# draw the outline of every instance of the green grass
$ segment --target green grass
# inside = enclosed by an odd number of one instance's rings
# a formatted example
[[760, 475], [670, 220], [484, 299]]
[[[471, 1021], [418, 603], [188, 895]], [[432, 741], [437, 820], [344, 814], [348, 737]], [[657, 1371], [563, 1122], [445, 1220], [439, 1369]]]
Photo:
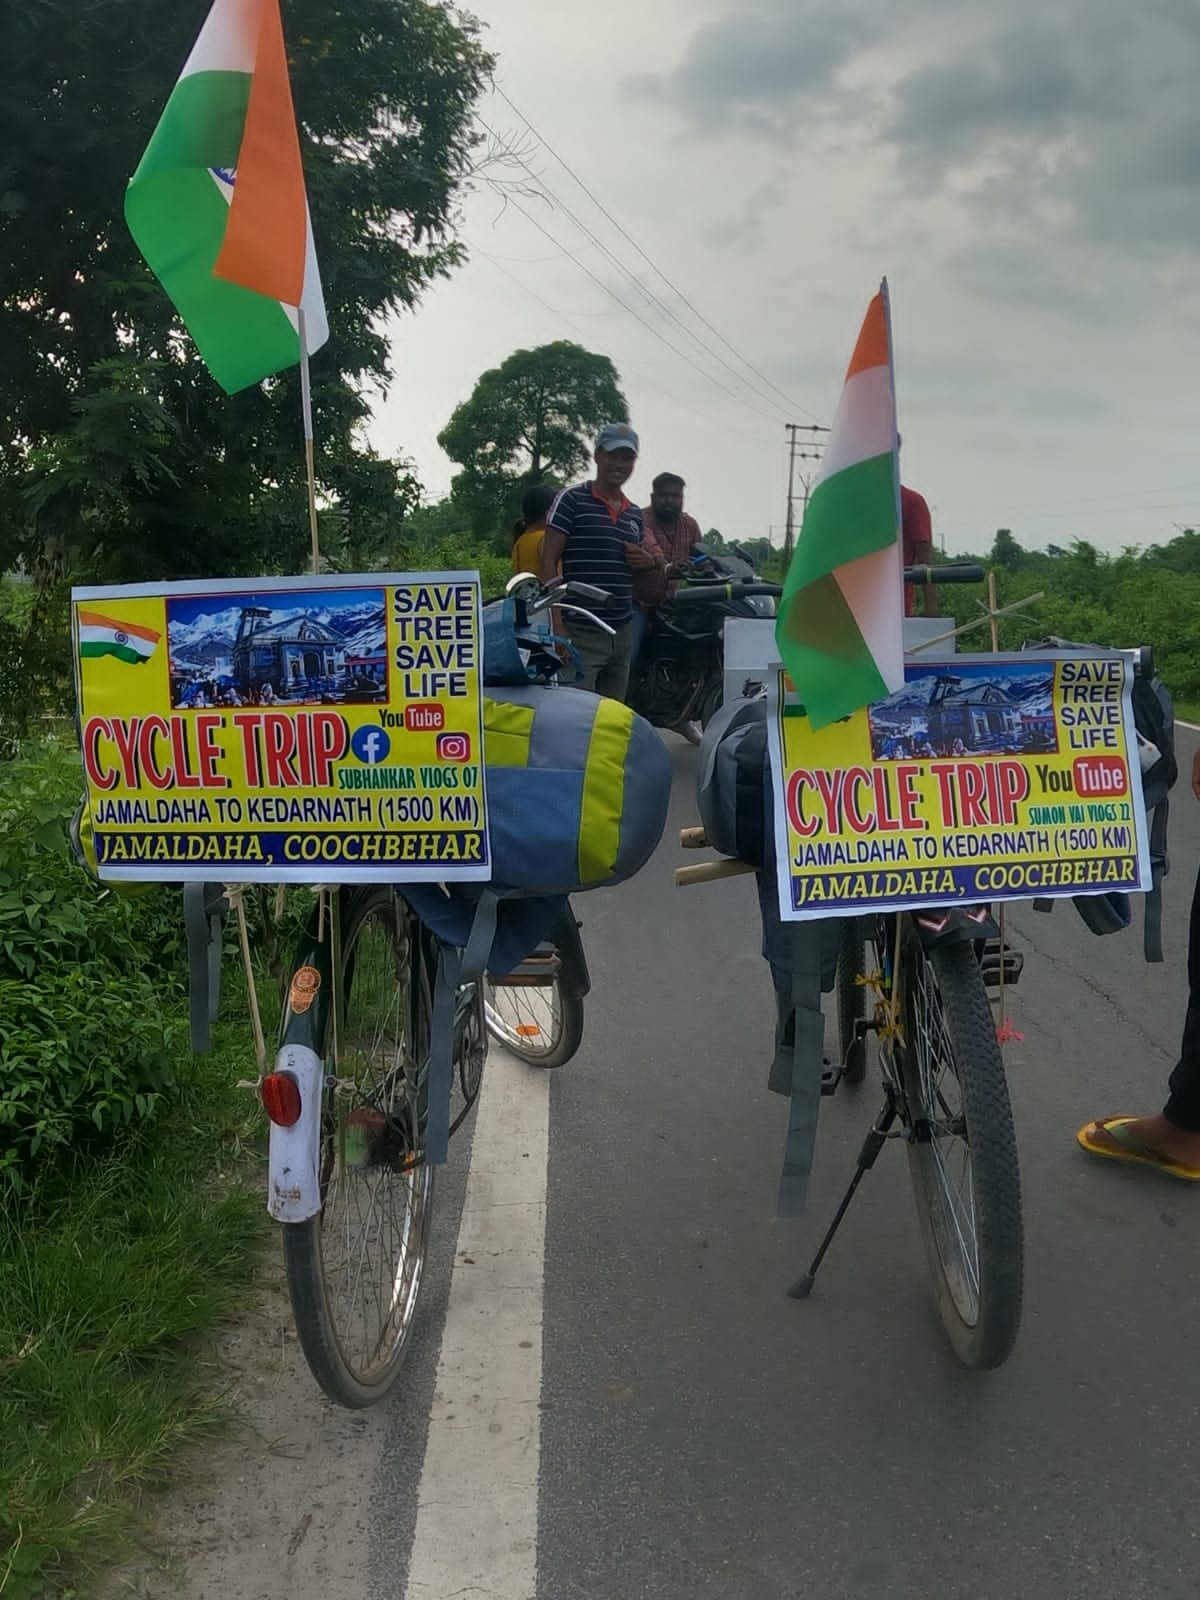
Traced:
[[1177, 720], [1200, 726], [1200, 702], [1192, 703], [1176, 700], [1174, 704], [1175, 715]]
[[221, 1398], [215, 1376], [197, 1360], [198, 1337], [244, 1303], [268, 1225], [263, 1206], [260, 1111], [252, 1094], [234, 1087], [238, 1079], [256, 1076], [245, 1016], [218, 1028], [213, 1054], [179, 1064], [180, 1094], [158, 1120], [129, 1134], [103, 1157], [76, 1161], [23, 1194], [0, 1201], [0, 1595], [5, 1600], [41, 1600], [92, 1593], [95, 1573], [127, 1551], [139, 1523], [139, 1500], [145, 1489], [161, 1484], [177, 1447], [221, 1421]]

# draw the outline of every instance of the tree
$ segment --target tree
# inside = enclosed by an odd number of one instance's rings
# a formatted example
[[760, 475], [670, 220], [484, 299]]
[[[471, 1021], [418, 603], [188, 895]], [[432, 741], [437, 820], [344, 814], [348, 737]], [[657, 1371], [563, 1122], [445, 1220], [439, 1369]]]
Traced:
[[566, 480], [586, 466], [593, 436], [606, 421], [628, 421], [628, 409], [613, 362], [566, 340], [528, 350], [519, 350], [480, 377], [470, 398], [457, 407], [437, 441], [462, 470], [453, 479], [452, 496], [468, 511], [476, 534], [493, 534], [512, 510], [521, 490], [537, 482]]
[[1024, 554], [1023, 549], [1009, 529], [1002, 528], [997, 530], [988, 560], [994, 565], [1003, 568], [1013, 568], [1020, 564]]
[[[82, 8], [70, 0], [29, 0], [6, 10], [0, 36], [0, 567], [121, 579], [300, 570], [308, 543], [296, 369], [233, 398], [219, 392], [132, 244], [122, 217], [123, 193], [208, 8], [209, 0], [163, 7], [154, 0], [113, 0]], [[472, 22], [434, 0], [359, 0], [350, 8], [321, 0], [286, 0], [285, 18], [314, 228], [332, 334], [312, 363], [318, 470], [322, 498], [347, 559], [381, 549], [416, 491], [405, 466], [377, 456], [361, 438], [371, 388], [385, 386], [391, 374], [384, 318], [415, 305], [424, 289], [461, 259], [453, 237], [456, 197], [470, 177], [475, 143], [471, 112], [492, 67]]]

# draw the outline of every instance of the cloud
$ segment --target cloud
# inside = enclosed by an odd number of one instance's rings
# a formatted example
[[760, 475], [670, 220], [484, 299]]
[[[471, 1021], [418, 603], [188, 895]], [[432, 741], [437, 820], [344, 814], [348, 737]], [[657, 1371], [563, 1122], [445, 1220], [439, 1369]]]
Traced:
[[869, 28], [865, 18], [852, 4], [832, 4], [822, 0], [797, 0], [791, 4], [733, 13], [703, 25], [689, 40], [677, 65], [666, 73], [636, 75], [626, 85], [633, 94], [670, 103], [693, 127], [703, 131], [740, 130], [776, 141], [789, 135], [805, 102], [824, 96], [835, 85], [838, 69], [861, 48]]
[[632, 81], [631, 88], [670, 107], [695, 131], [844, 158], [888, 163], [916, 206], [948, 195], [984, 229], [1035, 226], [1043, 237], [1073, 237], [1147, 256], [1200, 244], [1200, 119], [1194, 110], [1200, 74], [1200, 6], [1193, 0], [1151, 0], [1134, 9], [1124, 0], [1061, 0], [1051, 9], [1040, 0], [1011, 0], [1005, 9], [976, 0], [897, 0], [886, 8], [866, 0], [760, 0], [755, 10], [731, 13], [700, 26], [668, 71]]

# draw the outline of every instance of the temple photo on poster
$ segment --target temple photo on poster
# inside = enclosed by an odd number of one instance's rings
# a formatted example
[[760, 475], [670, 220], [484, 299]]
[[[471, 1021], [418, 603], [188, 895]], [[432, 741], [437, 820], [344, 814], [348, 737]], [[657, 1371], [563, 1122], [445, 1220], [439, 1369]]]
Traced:
[[381, 589], [340, 589], [305, 593], [301, 605], [289, 594], [235, 594], [169, 598], [166, 603], [171, 702], [175, 709], [251, 706], [291, 707], [318, 704], [386, 704], [388, 697], [385, 591]]
[[927, 674], [912, 666], [904, 687], [869, 709], [872, 755], [876, 761], [1057, 753], [1058, 741], [1053, 699], [1054, 665], [1041, 660], [1027, 665], [961, 661], [950, 670], [941, 667]]

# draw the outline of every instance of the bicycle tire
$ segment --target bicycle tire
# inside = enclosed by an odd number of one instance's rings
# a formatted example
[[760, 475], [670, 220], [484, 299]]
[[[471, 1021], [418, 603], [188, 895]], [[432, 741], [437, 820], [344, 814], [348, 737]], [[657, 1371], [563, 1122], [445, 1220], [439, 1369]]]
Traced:
[[[903, 1040], [899, 1051], [910, 1132], [909, 1163], [919, 1221], [940, 1319], [956, 1356], [969, 1369], [998, 1368], [1011, 1353], [1020, 1327], [1023, 1292], [1023, 1231], [1019, 1166], [1011, 1104], [992, 1013], [974, 949], [965, 943], [936, 946], [927, 953], [911, 928], [904, 943], [901, 973]], [[953, 1178], [959, 1159], [949, 1141], [965, 1149], [961, 1178]], [[950, 1104], [956, 1086], [960, 1109]]]
[[485, 981], [485, 1009], [488, 1033], [511, 1053], [530, 1066], [551, 1069], [565, 1065], [577, 1052], [582, 1041], [584, 1022], [584, 1005], [582, 996], [568, 992], [560, 968], [546, 984], [526, 987]]
[[842, 1076], [848, 1084], [859, 1085], [865, 1077], [867, 1060], [866, 1041], [857, 1024], [865, 1019], [867, 990], [860, 980], [865, 970], [866, 942], [862, 921], [849, 917], [843, 920], [839, 941], [835, 986], [838, 1057]]
[[339, 1405], [359, 1410], [387, 1396], [400, 1375], [420, 1297], [432, 1204], [433, 1169], [413, 1155], [419, 1144], [419, 1093], [427, 1066], [432, 1025], [432, 992], [415, 917], [391, 889], [376, 887], [346, 893], [336, 982], [339, 1022], [320, 1047], [326, 1073], [322, 1098], [320, 1164], [321, 1212], [306, 1221], [283, 1226], [285, 1268], [298, 1338], [311, 1371], [325, 1394]]

